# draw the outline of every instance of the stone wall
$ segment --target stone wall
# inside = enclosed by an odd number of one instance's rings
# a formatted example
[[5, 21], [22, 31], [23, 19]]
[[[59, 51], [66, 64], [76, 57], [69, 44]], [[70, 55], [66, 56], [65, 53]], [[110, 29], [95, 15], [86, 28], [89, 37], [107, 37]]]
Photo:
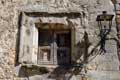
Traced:
[[[99, 31], [96, 20], [97, 15], [101, 13], [105, 10], [106, 11], [109, 13], [115, 14], [114, 11], [114, 6], [110, 0], [63, 0], [1, 0], [0, 3], [0, 80], [16, 80], [22, 78], [26, 78], [26, 73], [25, 75], [20, 77], [18, 76], [20, 69], [20, 64], [16, 64], [18, 59], [19, 45], [19, 37], [20, 21], [19, 23], [20, 17], [20, 13], [23, 12], [27, 11], [29, 12], [33, 10], [34, 12], [38, 11], [39, 12], [44, 12], [53, 13], [66, 12], [70, 13], [71, 12], [77, 12], [81, 13], [81, 21], [80, 19], [81, 24], [76, 30], [76, 44], [84, 42], [84, 36], [86, 31], [90, 45], [88, 49], [88, 53], [92, 53], [90, 52], [95, 48], [95, 51], [98, 51], [100, 46], [101, 45], [97, 46], [98, 42], [99, 44], [100, 38], [98, 35], [99, 35]], [[96, 54], [95, 52], [89, 56], [91, 57], [88, 58], [89, 63], [85, 65], [88, 72], [86, 75], [88, 78], [88, 80], [120, 80], [119, 74], [119, 62], [117, 54], [117, 48], [116, 44], [117, 44], [115, 40], [112, 40], [112, 38], [116, 38], [116, 34], [115, 23], [113, 20], [113, 24], [111, 32], [109, 36], [107, 37], [111, 39], [106, 41], [106, 46], [105, 46], [108, 52], [108, 53], [100, 55], [101, 54]], [[48, 74], [42, 74], [42, 76], [38, 75], [39, 74], [36, 75], [37, 72], [31, 76], [28, 76], [27, 77], [29, 77], [28, 80], [40, 80], [41, 76], [42, 78], [44, 77], [45, 78], [45, 75], [50, 75]], [[71, 79], [68, 80], [79, 80], [80, 77], [81, 79], [81, 76], [73, 74], [72, 73]], [[82, 47], [78, 48], [76, 48], [76, 51], [78, 51], [78, 55], [77, 53], [75, 56], [79, 55], [79, 50], [81, 49], [82, 51]], [[23, 9], [27, 6], [29, 6], [29, 8], [27, 9]], [[49, 8], [45, 6], [47, 5], [50, 7]], [[74, 21], [75, 22], [80, 20], [74, 20]], [[69, 76], [71, 74], [67, 74], [66, 77], [67, 75]], [[46, 80], [47, 79], [42, 79], [42, 80]], [[64, 79], [67, 80], [69, 79]], [[113, 72], [113, 76], [112, 74]]]

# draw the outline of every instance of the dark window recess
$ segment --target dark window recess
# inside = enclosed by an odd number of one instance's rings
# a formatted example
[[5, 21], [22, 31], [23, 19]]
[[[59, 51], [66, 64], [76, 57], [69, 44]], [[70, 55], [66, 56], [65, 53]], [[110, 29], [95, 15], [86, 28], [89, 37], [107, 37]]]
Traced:
[[70, 32], [65, 33], [67, 32], [63, 33], [58, 33], [57, 36], [57, 40], [56, 38], [57, 42], [56, 40], [57, 44], [57, 56], [58, 64], [61, 65], [65, 65], [70, 63], [70, 54], [71, 40], [71, 36]]
[[71, 63], [70, 62], [70, 54], [69, 49], [58, 49], [57, 52], [57, 56], [58, 60], [57, 58], [58, 62], [59, 65], [65, 64], [63, 65]]
[[66, 34], [67, 33], [63, 33], [61, 34], [57, 34], [57, 43], [58, 47], [70, 47], [70, 33]]
[[39, 46], [49, 46], [50, 45], [52, 41], [52, 37], [51, 33], [47, 30], [43, 30], [45, 31], [39, 31]]

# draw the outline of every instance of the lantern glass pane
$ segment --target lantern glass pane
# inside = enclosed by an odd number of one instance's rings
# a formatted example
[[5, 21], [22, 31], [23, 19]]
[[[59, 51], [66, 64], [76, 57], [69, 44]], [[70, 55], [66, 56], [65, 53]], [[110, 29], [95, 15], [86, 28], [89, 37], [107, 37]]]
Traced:
[[109, 23], [109, 21], [101, 21], [101, 28], [104, 29], [109, 29], [110, 28]]

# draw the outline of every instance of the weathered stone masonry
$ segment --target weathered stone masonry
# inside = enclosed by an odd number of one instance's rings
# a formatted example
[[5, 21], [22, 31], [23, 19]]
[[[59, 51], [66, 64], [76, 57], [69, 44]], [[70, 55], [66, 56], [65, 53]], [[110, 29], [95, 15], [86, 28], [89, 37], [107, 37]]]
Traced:
[[[88, 42], [88, 53], [89, 55], [94, 48], [95, 48], [94, 52], [87, 59], [88, 63], [84, 63], [85, 69], [86, 71], [87, 69], [87, 73], [85, 73], [85, 77], [89, 80], [118, 80], [120, 79], [119, 74], [120, 74], [119, 70], [119, 66], [120, 66], [118, 57], [117, 52], [117, 42], [113, 39], [117, 38], [116, 25], [113, 19], [113, 24], [112, 29], [109, 35], [107, 36], [108, 40], [106, 40], [106, 49], [107, 53], [103, 54], [103, 53], [99, 54], [99, 51], [100, 45], [97, 46], [100, 40], [99, 33], [99, 29], [96, 20], [97, 15], [102, 13], [102, 11], [106, 11], [111, 14], [115, 14], [114, 10], [114, 6], [111, 0], [59, 0], [1, 0], [0, 3], [0, 80], [15, 80], [19, 79], [38, 80], [52, 80], [50, 79], [57, 80], [79, 80], [83, 78], [81, 77], [84, 73], [84, 71], [79, 72], [79, 69], [77, 69], [78, 73], [79, 74], [75, 75], [76, 72], [71, 72], [74, 71], [75, 67], [73, 67], [70, 70], [62, 68], [62, 72], [61, 73], [61, 69], [55, 69], [60, 71], [57, 71], [57, 75], [56, 76], [54, 72], [53, 74], [51, 73], [55, 71], [54, 69], [49, 69], [51, 72], [44, 74], [41, 73], [44, 68], [36, 67], [36, 59], [34, 54], [30, 51], [28, 51], [29, 53], [34, 55], [28, 56], [25, 52], [24, 58], [20, 58], [21, 52], [22, 50], [26, 48], [21, 48], [22, 42], [31, 45], [32, 43], [31, 41], [38, 40], [34, 38], [30, 38], [30, 39], [25, 36], [25, 39], [21, 39], [21, 35], [25, 34], [21, 33], [21, 29], [24, 32], [25, 28], [27, 28], [22, 26], [26, 26], [29, 27], [30, 31], [34, 33], [35, 27], [32, 27], [34, 22], [38, 22], [42, 21], [43, 23], [47, 22], [48, 23], [60, 23], [74, 27], [75, 31], [75, 36], [74, 40], [75, 40], [74, 46], [74, 50], [72, 55], [73, 59], [76, 63], [80, 63], [84, 60], [85, 48]], [[28, 60], [32, 60], [24, 64], [32, 64], [32, 67], [26, 69], [26, 67], [22, 68], [21, 66], [24, 59]], [[16, 65], [15, 64], [19, 62], [22, 62]], [[29, 21], [24, 21], [24, 19], [28, 20]], [[37, 52], [35, 49], [32, 51]], [[84, 36], [87, 34], [87, 37]], [[62, 79], [57, 79], [57, 78], [61, 78]], [[29, 30], [27, 33], [29, 34]], [[83, 55], [80, 57], [78, 56]], [[25, 41], [20, 41], [23, 40]]]

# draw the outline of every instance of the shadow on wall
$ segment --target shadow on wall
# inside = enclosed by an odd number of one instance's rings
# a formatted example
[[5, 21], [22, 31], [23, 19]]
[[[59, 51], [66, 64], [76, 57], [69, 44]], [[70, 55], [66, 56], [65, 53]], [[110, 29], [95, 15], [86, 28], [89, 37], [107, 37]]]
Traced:
[[15, 66], [19, 65], [18, 58], [19, 54], [19, 50], [20, 40], [20, 33], [21, 25], [22, 17], [22, 13], [20, 13], [18, 17], [18, 24], [17, 22], [18, 26], [18, 29], [16, 42], [16, 49], [15, 62]]
[[[85, 32], [83, 37], [82, 41], [77, 43], [76, 45], [77, 53], [78, 53], [76, 57], [78, 58], [76, 58], [78, 62], [79, 63], [87, 63], [88, 59], [88, 48], [89, 48], [91, 44], [88, 38], [88, 36], [87, 32]], [[79, 58], [83, 57], [82, 58], [82, 59]]]
[[44, 67], [40, 67], [32, 65], [31, 67], [23, 66], [21, 67], [19, 71], [19, 75], [17, 75], [21, 78], [28, 78], [26, 79], [31, 80], [29, 78], [30, 76], [39, 75], [45, 75], [43, 74], [47, 75], [45, 74], [49, 73], [48, 69]]

